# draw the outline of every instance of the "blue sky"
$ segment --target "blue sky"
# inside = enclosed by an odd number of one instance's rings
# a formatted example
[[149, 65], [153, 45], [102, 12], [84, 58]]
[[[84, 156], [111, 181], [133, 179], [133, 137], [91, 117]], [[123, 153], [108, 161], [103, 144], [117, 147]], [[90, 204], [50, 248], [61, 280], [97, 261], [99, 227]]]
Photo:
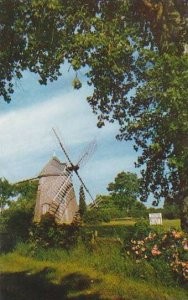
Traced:
[[[61, 160], [65, 162], [65, 158], [52, 132], [52, 126], [58, 128], [61, 133], [64, 143], [73, 161], [76, 162], [84, 148], [95, 138], [97, 142], [97, 149], [87, 164], [79, 171], [89, 189], [94, 197], [98, 194], [107, 194], [106, 188], [109, 182], [113, 181], [118, 172], [124, 171], [139, 172], [134, 167], [134, 162], [137, 158], [130, 142], [118, 141], [114, 138], [118, 132], [118, 128], [117, 124], [107, 124], [103, 129], [98, 129], [96, 125], [97, 120], [85, 98], [92, 93], [92, 89], [84, 83], [80, 90], [74, 90], [71, 83], [75, 75], [65, 67], [62, 76], [56, 82], [50, 83], [46, 86], [41, 86], [37, 81], [37, 76], [28, 72], [24, 73], [24, 78], [20, 81], [16, 82], [16, 90], [12, 97], [12, 101], [8, 104], [1, 100], [0, 105], [0, 177], [6, 177], [10, 182], [14, 182], [28, 178], [35, 177], [52, 156], [54, 151]], [[82, 78], [82, 72], [78, 76]]]

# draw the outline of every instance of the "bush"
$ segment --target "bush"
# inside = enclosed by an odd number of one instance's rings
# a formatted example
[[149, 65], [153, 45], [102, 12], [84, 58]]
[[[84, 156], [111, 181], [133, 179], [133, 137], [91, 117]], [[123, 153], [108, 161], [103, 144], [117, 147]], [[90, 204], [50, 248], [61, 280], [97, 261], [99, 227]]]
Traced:
[[96, 229], [98, 232], [98, 236], [104, 238], [116, 238], [127, 239], [127, 240], [132, 237], [134, 227], [132, 225], [128, 226], [120, 225], [115, 226], [111, 225], [106, 226], [98, 224], [96, 225], [92, 225], [88, 224], [88, 226], [86, 225], [82, 227], [80, 229], [83, 234], [88, 230], [94, 232]]
[[[132, 256], [138, 260], [146, 260], [150, 262], [156, 269], [156, 273], [161, 277], [163, 270], [171, 270], [171, 274], [174, 274], [180, 283], [188, 282], [188, 246], [188, 237], [181, 232], [172, 229], [165, 233], [151, 232], [147, 235], [143, 236], [134, 236], [130, 241], [125, 243], [125, 250], [127, 254]], [[172, 278], [172, 276], [169, 277]]]
[[65, 249], [69, 249], [75, 246], [77, 243], [78, 238], [79, 234], [79, 227], [76, 225], [68, 225], [64, 224], [60, 225], [56, 224], [53, 216], [46, 214], [42, 219], [40, 223], [36, 224], [33, 225], [31, 230], [30, 233], [30, 240], [34, 243], [36, 243], [36, 247], [41, 247], [45, 248], [52, 247], [60, 247]]
[[110, 220], [118, 218], [124, 218], [128, 216], [128, 214], [126, 210], [121, 210], [117, 207], [111, 207], [109, 208], [104, 208], [103, 210], [103, 214], [105, 214], [109, 216], [110, 218]]
[[29, 231], [32, 224], [33, 214], [33, 210], [32, 208], [22, 207], [18, 207], [15, 205], [4, 211], [1, 215], [0, 235], [0, 239], [1, 243], [0, 245], [1, 251], [9, 251], [13, 249], [16, 245], [17, 243], [22, 241], [23, 242], [27, 241], [29, 238]]
[[9, 208], [5, 210], [1, 213], [0, 232], [0, 243], [1, 241], [0, 247], [1, 251], [10, 251], [15, 247], [17, 243], [22, 242], [26, 242], [29, 238], [29, 232], [32, 225], [33, 216], [36, 196], [37, 190], [37, 182], [22, 182], [24, 183], [17, 184], [14, 188], [14, 193], [17, 195], [17, 199], [9, 202]]
[[110, 222], [110, 215], [105, 212], [105, 210], [101, 210], [97, 208], [93, 208], [95, 209], [89, 210], [84, 214], [83, 219], [84, 223], [89, 224], [98, 224], [102, 222]]
[[138, 239], [137, 238], [141, 239], [148, 235], [150, 233], [151, 229], [150, 224], [149, 226], [149, 221], [147, 220], [139, 220], [139, 221], [135, 223], [133, 227], [132, 238]]

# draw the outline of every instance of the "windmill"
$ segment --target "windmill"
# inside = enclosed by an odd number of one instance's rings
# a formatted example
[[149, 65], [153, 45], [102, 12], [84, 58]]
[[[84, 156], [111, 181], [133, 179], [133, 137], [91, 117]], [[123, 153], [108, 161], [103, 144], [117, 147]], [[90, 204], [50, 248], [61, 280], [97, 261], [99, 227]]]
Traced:
[[42, 215], [48, 213], [54, 216], [57, 223], [72, 223], [76, 217], [78, 213], [78, 206], [76, 200], [74, 188], [73, 184], [72, 179], [73, 174], [75, 174], [88, 195], [92, 201], [92, 205], [89, 207], [94, 207], [96, 205], [94, 200], [89, 190], [81, 177], [79, 173], [79, 169], [82, 164], [87, 160], [94, 150], [96, 146], [96, 143], [92, 142], [80, 158], [77, 164], [73, 164], [73, 163], [60, 138], [55, 129], [52, 129], [59, 144], [68, 162], [69, 163], [61, 163], [57, 157], [53, 156], [53, 157], [42, 170], [38, 177], [39, 178], [39, 182], [34, 218], [34, 222], [40, 222]]

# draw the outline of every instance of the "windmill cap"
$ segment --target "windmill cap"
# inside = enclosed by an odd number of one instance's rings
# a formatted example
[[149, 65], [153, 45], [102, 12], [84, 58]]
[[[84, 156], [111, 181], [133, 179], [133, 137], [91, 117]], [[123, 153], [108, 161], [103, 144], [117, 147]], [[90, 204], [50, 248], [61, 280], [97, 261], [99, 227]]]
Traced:
[[54, 155], [44, 167], [40, 173], [39, 172], [39, 177], [48, 176], [56, 176], [62, 174], [62, 173], [64, 170], [66, 166], [66, 163], [63, 163], [55, 156]]

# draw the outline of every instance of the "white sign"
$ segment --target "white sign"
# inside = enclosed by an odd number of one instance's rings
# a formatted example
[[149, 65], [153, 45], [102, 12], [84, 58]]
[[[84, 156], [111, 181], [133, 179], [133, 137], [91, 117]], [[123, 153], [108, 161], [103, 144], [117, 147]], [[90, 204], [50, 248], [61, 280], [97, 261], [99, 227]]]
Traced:
[[150, 225], [162, 225], [162, 214], [160, 213], [150, 213], [149, 216]]

